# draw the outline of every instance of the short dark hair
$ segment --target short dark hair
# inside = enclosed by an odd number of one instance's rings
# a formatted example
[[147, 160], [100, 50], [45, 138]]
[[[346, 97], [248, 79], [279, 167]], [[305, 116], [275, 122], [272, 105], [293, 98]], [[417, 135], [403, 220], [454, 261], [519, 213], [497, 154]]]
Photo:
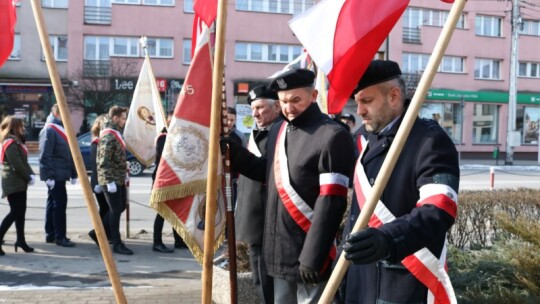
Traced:
[[115, 105], [110, 108], [108, 112], [109, 117], [112, 119], [113, 116], [119, 116], [123, 113], [126, 112], [126, 114], [128, 110], [126, 107], [120, 106]]
[[236, 108], [231, 107], [227, 107], [227, 113], [230, 114], [237, 115], [237, 113], [235, 109]]

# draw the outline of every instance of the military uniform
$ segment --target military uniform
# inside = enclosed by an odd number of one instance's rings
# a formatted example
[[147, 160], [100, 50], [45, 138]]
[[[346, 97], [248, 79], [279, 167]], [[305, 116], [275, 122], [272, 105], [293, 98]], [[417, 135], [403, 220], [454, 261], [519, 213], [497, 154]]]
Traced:
[[[459, 181], [459, 164], [454, 144], [442, 128], [432, 120], [417, 119], [414, 124], [380, 200], [397, 219], [378, 228], [390, 239], [390, 255], [380, 262], [364, 265], [350, 265], [346, 279], [346, 303], [427, 303], [427, 289], [403, 264], [401, 260], [425, 247], [439, 259], [443, 250], [446, 234], [454, 222], [454, 216], [432, 202], [430, 196], [419, 206], [421, 191], [428, 185], [436, 184], [450, 186], [457, 194]], [[368, 141], [367, 147], [358, 146], [363, 152], [361, 166], [370, 184], [373, 185], [403, 117], [401, 117], [389, 130], [376, 134], [368, 133], [363, 125], [357, 134], [365, 137]], [[351, 214], [345, 230], [348, 232], [357, 220], [360, 210], [355, 192], [351, 209]], [[360, 143], [358, 137], [355, 142]]]
[[288, 157], [288, 163], [290, 182], [298, 194], [313, 211], [310, 227], [307, 234], [298, 224], [287, 210], [278, 192], [274, 171], [274, 156], [277, 148], [277, 138], [282, 124], [275, 124], [269, 134], [266, 158], [258, 158], [243, 149], [234, 154], [233, 163], [242, 175], [266, 183], [268, 188], [263, 247], [264, 258], [268, 271], [271, 276], [289, 281], [299, 281], [299, 267], [300, 263], [317, 270], [325, 279], [330, 273], [329, 257], [346, 206], [346, 196], [338, 195], [321, 195], [320, 175], [326, 173], [337, 173], [347, 177], [351, 176], [354, 162], [353, 145], [350, 135], [346, 130], [321, 113], [317, 105], [313, 103], [301, 114], [292, 121], [287, 121], [288, 125], [286, 132], [286, 153]]
[[[112, 251], [124, 254], [132, 254], [131, 250], [127, 249], [122, 243], [120, 233], [120, 221], [121, 213], [126, 209], [127, 191], [125, 184], [127, 176], [127, 170], [125, 146], [122, 136], [119, 131], [119, 127], [109, 118], [104, 121], [104, 126], [100, 133], [97, 158], [97, 162], [98, 182], [101, 186], [109, 207], [109, 211], [106, 216], [106, 221], [109, 227], [110, 238], [114, 245]], [[117, 191], [111, 192], [109, 188], [114, 183]]]

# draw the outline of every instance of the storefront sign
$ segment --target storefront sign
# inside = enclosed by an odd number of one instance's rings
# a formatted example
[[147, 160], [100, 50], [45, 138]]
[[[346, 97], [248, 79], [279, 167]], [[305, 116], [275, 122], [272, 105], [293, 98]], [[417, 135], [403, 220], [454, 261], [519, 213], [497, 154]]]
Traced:
[[111, 91], [122, 92], [132, 92], [134, 91], [137, 80], [136, 79], [122, 78], [112, 78], [111, 81]]
[[9, 94], [24, 93], [30, 93], [43, 94], [52, 93], [52, 87], [50, 86], [16, 86], [2, 85], [4, 86], [0, 86], [0, 91], [3, 93]]
[[[509, 99], [509, 94], [506, 92], [482, 91], [460, 91], [454, 90], [434, 89], [430, 89], [427, 94], [427, 100], [438, 100], [461, 101], [461, 100], [475, 102], [507, 103]], [[524, 93], [517, 93], [517, 104], [540, 104], [540, 93], [536, 94]]]

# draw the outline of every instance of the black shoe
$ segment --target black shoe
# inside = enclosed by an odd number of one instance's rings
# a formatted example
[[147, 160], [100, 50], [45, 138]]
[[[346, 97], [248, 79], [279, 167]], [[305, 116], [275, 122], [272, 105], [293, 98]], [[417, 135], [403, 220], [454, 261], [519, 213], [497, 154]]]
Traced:
[[53, 237], [46, 237], [46, 243], [55, 243], [55, 238]]
[[88, 235], [95, 243], [98, 247], [99, 249], [99, 244], [96, 233], [94, 230], [91, 230], [88, 234]]
[[33, 248], [29, 246], [24, 242], [24, 243], [15, 242], [14, 247], [14, 251], [17, 252], [17, 249], [20, 247], [25, 253], [34, 252], [34, 248]]
[[153, 245], [153, 251], [164, 253], [170, 253], [174, 252], [174, 249], [166, 247], [163, 243], [159, 243], [161, 244], [157, 244]]
[[114, 245], [113, 248], [113, 252], [116, 253], [124, 255], [133, 255], [133, 251], [128, 248], [124, 245], [125, 244], [121, 242], [119, 243]]
[[66, 238], [62, 240], [56, 240], [56, 245], [63, 247], [74, 247], [75, 245], [75, 243]]
[[2, 249], [0, 244], [0, 256], [4, 256], [5, 254], [5, 253]]

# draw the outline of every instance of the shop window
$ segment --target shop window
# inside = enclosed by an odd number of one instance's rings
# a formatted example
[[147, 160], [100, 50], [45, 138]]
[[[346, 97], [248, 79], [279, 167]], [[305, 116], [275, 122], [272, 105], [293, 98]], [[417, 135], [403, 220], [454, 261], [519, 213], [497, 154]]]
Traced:
[[453, 141], [455, 143], [460, 143], [462, 140], [462, 132], [461, 113], [462, 109], [460, 104], [454, 103], [436, 103], [430, 102], [428, 103], [424, 103], [420, 111], [419, 116], [426, 119], [432, 119], [438, 122], [438, 123], [447, 133]]
[[518, 107], [516, 114], [516, 129], [521, 131], [522, 139], [522, 144], [538, 144], [539, 131], [540, 123], [540, 107]]
[[473, 144], [496, 144], [498, 136], [499, 112], [499, 108], [497, 105], [481, 104], [475, 104], [473, 108], [473, 131], [472, 138]]

